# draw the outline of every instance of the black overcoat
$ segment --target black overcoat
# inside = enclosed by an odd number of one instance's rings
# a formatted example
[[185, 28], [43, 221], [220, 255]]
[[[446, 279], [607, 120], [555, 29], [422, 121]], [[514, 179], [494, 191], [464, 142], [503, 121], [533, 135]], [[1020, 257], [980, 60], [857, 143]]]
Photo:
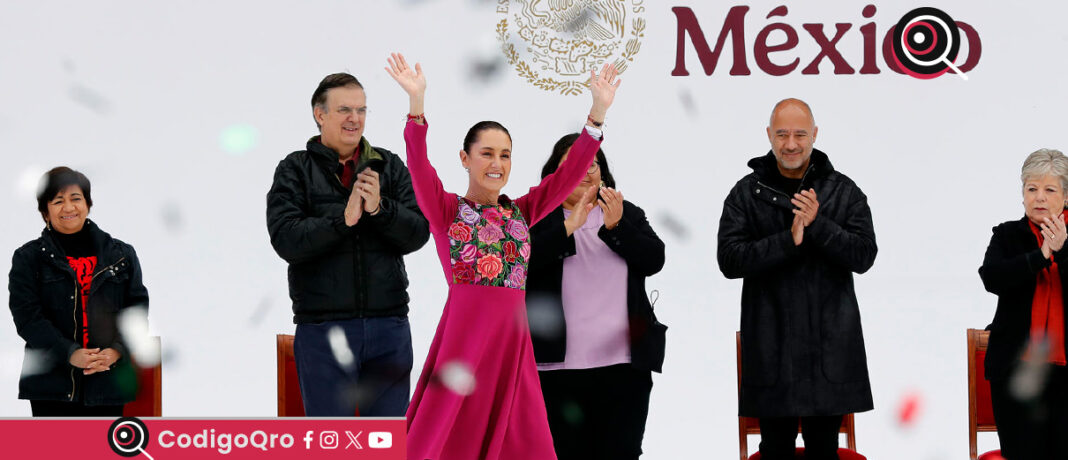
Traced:
[[[1025, 218], [1003, 223], [995, 227], [979, 273], [986, 290], [998, 296], [997, 308], [993, 321], [987, 328], [990, 334], [985, 362], [985, 377], [989, 380], [1006, 379], [1020, 359], [1030, 336], [1032, 302], [1036, 286], [1038, 272], [1050, 266], [1051, 262], [1042, 256], [1037, 240]], [[1052, 254], [1058, 265], [1062, 286], [1068, 286], [1068, 246]], [[1068, 331], [1068, 315], [1065, 326]]]
[[877, 250], [872, 220], [866, 197], [853, 181], [835, 170], [824, 153], [815, 149], [800, 188], [814, 188], [819, 202], [818, 216], [805, 230], [802, 244], [795, 247], [790, 230], [793, 217], [790, 197], [799, 190], [782, 190], [784, 183], [771, 152], [747, 163], [754, 171], [735, 184], [724, 204], [718, 239], [718, 263], [726, 278], [744, 278], [741, 303], [742, 365], [739, 415], [757, 417], [834, 415], [872, 410], [873, 406], [858, 304], [854, 290], [853, 273], [865, 273], [873, 264]]

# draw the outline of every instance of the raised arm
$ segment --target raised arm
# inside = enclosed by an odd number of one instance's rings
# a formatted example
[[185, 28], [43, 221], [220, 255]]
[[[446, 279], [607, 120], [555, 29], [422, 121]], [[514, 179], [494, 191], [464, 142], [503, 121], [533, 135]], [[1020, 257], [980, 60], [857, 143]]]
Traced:
[[585, 129], [572, 147], [566, 159], [554, 173], [546, 176], [537, 186], [530, 188], [529, 192], [515, 201], [526, 217], [529, 225], [533, 225], [559, 205], [579, 183], [591, 164], [601, 142], [601, 133], [600, 128], [603, 124], [608, 108], [612, 105], [616, 91], [621, 83], [621, 79], [617, 79], [618, 71], [615, 66], [609, 63], [604, 65], [600, 75], [591, 70], [590, 89], [593, 100]]
[[408, 168], [411, 174], [416, 201], [428, 221], [431, 230], [435, 232], [442, 231], [451, 223], [458, 211], [458, 207], [454, 197], [446, 193], [436, 171], [430, 164], [427, 153], [426, 136], [428, 128], [424, 114], [424, 99], [426, 87], [426, 79], [420, 64], [416, 63], [414, 68], [410, 67], [401, 53], [392, 53], [391, 58], [387, 59], [389, 66], [384, 68], [409, 96], [409, 113], [404, 132]]

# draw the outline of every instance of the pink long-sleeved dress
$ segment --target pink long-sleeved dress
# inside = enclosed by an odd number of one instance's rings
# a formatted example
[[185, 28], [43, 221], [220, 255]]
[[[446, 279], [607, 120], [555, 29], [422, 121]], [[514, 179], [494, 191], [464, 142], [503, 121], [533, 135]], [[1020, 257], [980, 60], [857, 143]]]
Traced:
[[445, 190], [427, 157], [426, 126], [408, 122], [404, 134], [407, 147], [407, 160], [418, 204], [427, 218], [449, 287], [448, 298], [407, 413], [408, 428], [407, 449], [409, 460], [469, 460], [473, 459], [530, 460], [556, 459], [548, 425], [527, 322], [524, 297], [527, 263], [530, 252], [528, 228], [558, 206], [581, 181], [601, 143], [584, 131], [559, 169], [517, 200], [501, 196], [497, 205], [480, 205]]

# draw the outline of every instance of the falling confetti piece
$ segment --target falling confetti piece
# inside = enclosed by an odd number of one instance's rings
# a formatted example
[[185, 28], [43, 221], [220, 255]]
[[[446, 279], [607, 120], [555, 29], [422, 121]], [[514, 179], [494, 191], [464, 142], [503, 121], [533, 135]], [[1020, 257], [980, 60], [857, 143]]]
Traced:
[[183, 229], [183, 224], [184, 224], [180, 206], [174, 202], [168, 202], [163, 205], [161, 209], [161, 218], [166, 229], [173, 233], [180, 233]]
[[472, 394], [475, 389], [476, 383], [475, 377], [468, 366], [462, 363], [454, 361], [446, 364], [438, 371], [437, 378], [440, 383], [451, 391], [460, 395], [466, 396]]
[[26, 349], [23, 362], [21, 373], [22, 378], [30, 376], [44, 373], [51, 369], [53, 365], [53, 361], [49, 354], [44, 350], [32, 349]]
[[118, 326], [127, 348], [131, 353], [133, 359], [140, 367], [147, 368], [156, 366], [161, 360], [160, 342], [149, 335], [148, 318], [148, 311], [146, 307], [134, 306], [122, 310], [118, 317]]
[[353, 371], [355, 364], [355, 360], [354, 355], [351, 349], [344, 331], [340, 326], [334, 326], [329, 329], [327, 334], [329, 343], [333, 354], [340, 366], [348, 371]]
[[219, 140], [221, 149], [233, 155], [243, 155], [255, 148], [258, 144], [259, 136], [259, 132], [254, 126], [247, 124], [238, 124], [227, 127], [221, 134]]
[[100, 115], [108, 115], [111, 111], [111, 103], [102, 94], [97, 91], [87, 87], [79, 85], [72, 85], [68, 90], [68, 96], [77, 103]]
[[22, 170], [16, 183], [16, 195], [24, 199], [35, 199], [46, 184], [41, 180], [46, 171], [45, 169], [37, 165], [31, 165]]
[[686, 112], [688, 116], [697, 116], [697, 108], [695, 100], [692, 91], [684, 88], [680, 90], [679, 96], [681, 105]]
[[[1051, 367], [1041, 360], [1024, 359], [1010, 377], [1009, 390], [1012, 396], [1020, 402], [1031, 402], [1039, 398], [1046, 388]], [[1048, 353], [1049, 347], [1047, 340], [1037, 344], [1032, 351], [1038, 356], [1044, 356]]]
[[915, 424], [919, 417], [922, 407], [922, 396], [917, 392], [911, 392], [904, 395], [898, 407], [898, 421], [899, 425], [906, 428]]
[[253, 311], [249, 321], [250, 326], [255, 326], [261, 323], [273, 305], [272, 300], [268, 297], [264, 297], [259, 303], [256, 309]]
[[689, 231], [686, 225], [672, 213], [668, 211], [661, 211], [659, 221], [667, 231], [680, 240], [685, 241], [689, 239]]
[[564, 321], [562, 309], [556, 307], [551, 300], [537, 297], [528, 300], [526, 312], [528, 319], [531, 336], [545, 340], [554, 340], [562, 336], [564, 329]]

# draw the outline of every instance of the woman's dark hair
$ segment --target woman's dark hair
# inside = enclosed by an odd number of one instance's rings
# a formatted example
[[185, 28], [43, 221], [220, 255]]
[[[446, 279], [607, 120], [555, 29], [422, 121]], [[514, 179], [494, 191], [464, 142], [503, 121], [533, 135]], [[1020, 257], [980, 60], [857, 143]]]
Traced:
[[482, 132], [488, 130], [499, 130], [505, 133], [511, 142], [511, 137], [509, 131], [504, 126], [497, 122], [493, 121], [481, 121], [472, 126], [467, 133], [464, 139], [463, 146], [463, 151], [470, 153], [470, 146], [475, 143]]
[[[568, 151], [579, 137], [579, 133], [573, 133], [564, 136], [558, 140], [554, 146], [551, 154], [542, 169], [541, 176], [543, 179], [557, 170], [562, 158]], [[606, 157], [602, 149], [599, 148], [596, 154], [595, 161], [599, 168], [602, 180], [606, 187], [616, 188], [616, 184], [609, 168]]]
[[41, 180], [37, 197], [38, 209], [44, 219], [47, 221], [48, 210], [48, 203], [60, 193], [64, 189], [69, 186], [76, 185], [80, 187], [88, 208], [92, 208], [91, 187], [89, 179], [82, 173], [65, 166], [56, 167], [45, 173]]

